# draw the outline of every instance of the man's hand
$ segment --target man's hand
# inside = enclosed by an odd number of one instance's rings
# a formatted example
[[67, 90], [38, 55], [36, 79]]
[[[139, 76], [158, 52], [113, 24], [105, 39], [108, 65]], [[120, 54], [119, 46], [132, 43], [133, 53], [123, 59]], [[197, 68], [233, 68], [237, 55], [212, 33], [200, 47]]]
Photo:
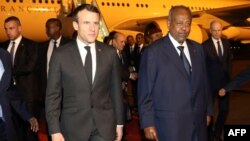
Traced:
[[226, 90], [223, 88], [222, 87], [219, 91], [219, 96], [223, 97], [224, 96], [226, 95]]
[[155, 127], [153, 126], [149, 126], [151, 127], [144, 128], [144, 132], [147, 139], [152, 140], [158, 141], [157, 132]]
[[210, 125], [212, 117], [208, 115], [206, 116], [207, 126], [209, 126]]
[[52, 141], [65, 141], [63, 135], [60, 133], [56, 133], [51, 135], [52, 139]]
[[123, 134], [123, 127], [116, 127], [116, 137], [115, 141], [121, 141]]
[[32, 117], [28, 120], [31, 126], [31, 130], [34, 132], [37, 132], [39, 129], [39, 125], [37, 119], [34, 117]]
[[135, 72], [131, 72], [130, 75], [130, 79], [132, 80], [136, 80], [137, 78], [137, 73]]

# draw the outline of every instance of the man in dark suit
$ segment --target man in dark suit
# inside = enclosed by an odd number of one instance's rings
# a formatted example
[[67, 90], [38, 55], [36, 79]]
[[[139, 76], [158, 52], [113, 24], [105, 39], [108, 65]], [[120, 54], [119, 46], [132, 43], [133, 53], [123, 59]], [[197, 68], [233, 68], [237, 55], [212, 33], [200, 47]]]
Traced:
[[146, 138], [153, 140], [166, 141], [207, 141], [207, 134], [206, 129], [208, 117], [212, 114], [212, 104], [208, 89], [208, 85], [206, 73], [204, 54], [200, 44], [187, 38], [190, 32], [192, 19], [192, 15], [190, 9], [184, 6], [173, 6], [170, 10], [168, 17], [168, 25], [169, 33], [164, 37], [158, 40], [145, 49], [142, 56], [138, 81], [138, 103], [140, 122], [145, 134]]
[[[63, 37], [61, 32], [62, 28], [62, 24], [60, 20], [56, 18], [52, 18], [48, 19], [45, 26], [46, 28], [46, 33], [49, 38], [49, 40], [42, 43], [40, 45], [38, 49], [38, 54], [39, 52], [38, 59], [38, 64], [39, 70], [38, 68], [39, 84], [39, 98], [41, 106], [40, 124], [44, 124], [46, 123], [45, 118], [45, 98], [47, 82], [47, 76], [49, 68], [49, 64], [51, 56], [54, 50], [59, 47], [65, 44], [70, 41], [70, 39]], [[46, 132], [48, 131], [44, 131], [42, 132]]]
[[121, 87], [120, 65], [115, 48], [102, 43], [95, 40], [98, 36], [100, 17], [100, 13], [98, 9], [92, 5], [88, 4], [83, 4], [76, 8], [73, 14], [73, 26], [78, 34], [76, 39], [55, 50], [51, 59], [47, 85], [45, 109], [46, 109], [46, 117], [49, 129], [49, 132], [52, 136], [52, 141], [60, 141], [65, 139], [67, 141], [85, 141], [89, 140], [94, 141], [111, 141], [115, 140], [120, 141], [122, 137], [122, 131], [124, 120]]
[[[112, 40], [112, 46], [116, 48], [117, 52], [117, 54], [121, 63], [122, 77], [122, 82], [123, 98], [125, 102], [124, 104], [125, 106], [125, 114], [130, 114], [126, 111], [129, 111], [129, 107], [127, 95], [127, 84], [129, 80], [129, 79], [134, 80], [138, 79], [137, 78], [137, 73], [135, 72], [131, 72], [129, 71], [129, 67], [125, 52], [124, 51], [124, 50], [126, 39], [125, 35], [119, 32], [116, 32], [113, 39]], [[125, 115], [125, 117], [127, 117], [130, 115]], [[125, 119], [128, 120], [127, 118]]]
[[228, 93], [226, 92], [230, 92], [231, 91], [242, 84], [250, 80], [250, 66], [249, 68], [245, 70], [236, 76], [233, 81], [232, 81], [225, 86], [219, 90], [219, 95], [223, 97], [224, 96]]
[[[6, 18], [4, 22], [4, 27], [9, 40], [7, 41], [3, 44], [3, 48], [7, 50], [10, 52], [12, 61], [14, 85], [16, 85], [17, 91], [27, 103], [29, 111], [37, 118], [38, 118], [39, 113], [38, 90], [36, 67], [37, 59], [38, 55], [37, 50], [37, 45], [35, 42], [28, 39], [22, 36], [21, 33], [22, 29], [20, 20], [16, 17], [15, 16], [11, 16], [7, 18]], [[19, 128], [20, 132], [20, 136], [22, 136], [22, 140], [25, 141], [37, 141], [38, 139], [37, 134], [30, 131], [28, 123], [23, 123], [21, 119], [20, 121], [21, 123]]]
[[14, 86], [11, 86], [11, 68], [12, 70], [11, 58], [8, 52], [2, 49], [0, 49], [0, 140], [3, 141], [17, 141], [16, 126], [15, 128], [14, 123], [12, 119], [13, 114], [12, 112], [12, 108], [20, 115], [23, 120], [28, 121], [31, 125], [31, 127], [30, 127], [32, 131], [37, 132], [39, 127], [36, 118], [32, 117], [30, 113], [27, 110], [26, 104], [23, 101], [17, 94], [14, 88]]
[[62, 36], [61, 29], [62, 31], [62, 24], [60, 20], [55, 18], [51, 18], [47, 20], [46, 25], [46, 33], [49, 38], [49, 40], [42, 43], [41, 44], [38, 49], [39, 55], [39, 60], [38, 58], [39, 63], [38, 63], [40, 68], [38, 69], [39, 71], [39, 79], [40, 95], [40, 99], [43, 104], [44, 104], [45, 98], [46, 89], [47, 81], [47, 76], [49, 68], [49, 64], [51, 56], [54, 50], [55, 49], [65, 44], [71, 40], [67, 38]]
[[[205, 53], [206, 59], [207, 72], [209, 80], [210, 88], [212, 92], [212, 96], [215, 101], [215, 98], [219, 99], [218, 100], [218, 117], [214, 119], [216, 120], [215, 125], [211, 124], [211, 127], [209, 127], [209, 138], [213, 138], [214, 137], [216, 141], [222, 140], [220, 138], [220, 137], [222, 133], [222, 130], [228, 114], [229, 108], [229, 96], [221, 97], [218, 96], [218, 93], [219, 89], [226, 85], [230, 80], [231, 67], [232, 61], [232, 55], [230, 49], [230, 45], [229, 41], [222, 38], [221, 39], [222, 31], [222, 25], [217, 21], [212, 21], [210, 25], [210, 32], [212, 36], [211, 38], [210, 38], [202, 44]], [[214, 132], [213, 130], [214, 127]]]

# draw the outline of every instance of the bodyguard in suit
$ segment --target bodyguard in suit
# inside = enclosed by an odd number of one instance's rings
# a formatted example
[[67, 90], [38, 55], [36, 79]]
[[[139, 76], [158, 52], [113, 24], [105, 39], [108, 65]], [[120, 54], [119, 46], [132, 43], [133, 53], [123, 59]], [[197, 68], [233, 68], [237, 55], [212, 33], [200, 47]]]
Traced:
[[[231, 67], [232, 61], [232, 55], [230, 49], [230, 45], [229, 41], [222, 38], [221, 39], [222, 31], [222, 25], [217, 21], [212, 21], [210, 25], [210, 32], [212, 36], [208, 40], [203, 43], [203, 48], [205, 53], [206, 59], [207, 72], [209, 80], [210, 88], [212, 92], [212, 95], [213, 99], [218, 99], [218, 117], [213, 118], [216, 120], [214, 127], [211, 123], [210, 132], [210, 138], [214, 138], [212, 137], [213, 135], [216, 141], [222, 140], [220, 138], [220, 137], [222, 133], [222, 130], [228, 114], [229, 108], [229, 96], [221, 97], [218, 96], [218, 93], [219, 89], [226, 85], [230, 80]], [[214, 131], [211, 130], [214, 128]]]
[[32, 131], [37, 132], [39, 127], [36, 118], [32, 117], [30, 113], [27, 110], [27, 108], [25, 102], [23, 102], [22, 98], [18, 96], [14, 88], [14, 86], [11, 86], [11, 68], [12, 70], [11, 58], [8, 52], [2, 49], [0, 49], [0, 140], [3, 141], [16, 141], [18, 140], [16, 130], [16, 128], [12, 119], [13, 117], [12, 108], [20, 115], [23, 120], [28, 121], [31, 125], [31, 127], [30, 127]]
[[[67, 38], [62, 36], [61, 29], [62, 31], [62, 24], [60, 20], [56, 18], [51, 18], [46, 21], [46, 26], [45, 24], [46, 29], [46, 33], [49, 38], [50, 39], [46, 41], [42, 43], [41, 43], [38, 49], [38, 55], [39, 53], [38, 60], [38, 64], [39, 88], [39, 98], [41, 106], [40, 124], [44, 124], [46, 123], [45, 118], [45, 98], [47, 82], [47, 76], [49, 68], [49, 64], [51, 56], [54, 50], [70, 41], [71, 40]], [[44, 131], [42, 132], [46, 132], [48, 131]]]
[[70, 41], [71, 40], [67, 38], [62, 36], [61, 29], [62, 31], [62, 24], [60, 20], [56, 18], [51, 18], [47, 20], [46, 25], [46, 33], [49, 38], [49, 40], [42, 43], [40, 45], [38, 49], [39, 55], [39, 60], [38, 58], [39, 64], [38, 62], [39, 70], [39, 85], [40, 89], [39, 91], [41, 95], [40, 94], [40, 99], [43, 104], [44, 104], [45, 98], [46, 89], [47, 81], [47, 76], [49, 68], [49, 64], [51, 56], [53, 52], [56, 48], [60, 47]]
[[[37, 119], [39, 114], [38, 93], [38, 87], [37, 83], [38, 79], [37, 80], [36, 66], [38, 54], [37, 51], [37, 45], [35, 42], [28, 39], [22, 36], [21, 33], [22, 29], [20, 20], [16, 17], [15, 16], [11, 16], [7, 18], [6, 18], [4, 22], [4, 25], [5, 31], [9, 39], [10, 40], [6, 41], [3, 45], [3, 48], [10, 52], [12, 61], [13, 71], [13, 82], [17, 89], [17, 91], [27, 103], [29, 111], [30, 111]], [[38, 139], [37, 134], [30, 131], [28, 123], [23, 123], [20, 119], [21, 125], [17, 128], [21, 131], [20, 136], [22, 136], [22, 140], [25, 141], [37, 141]]]
[[250, 66], [249, 68], [245, 70], [236, 76], [233, 81], [232, 81], [219, 90], [219, 95], [221, 96], [225, 96], [227, 92], [230, 92], [231, 91], [242, 84], [250, 80]]
[[98, 35], [100, 18], [100, 13], [98, 9], [92, 5], [88, 4], [83, 4], [76, 8], [73, 14], [73, 26], [78, 34], [76, 40], [70, 42], [55, 50], [51, 59], [47, 85], [45, 109], [46, 109], [46, 117], [49, 129], [49, 132], [52, 136], [52, 141], [89, 141], [113, 141], [115, 140], [120, 141], [122, 137], [122, 131], [124, 120], [122, 99], [120, 67], [119, 60], [115, 49], [103, 43], [96, 41]]
[[143, 53], [142, 56], [138, 81], [138, 105], [141, 128], [143, 128], [147, 139], [165, 141], [207, 141], [207, 133], [206, 131], [208, 115], [212, 115], [212, 102], [208, 91], [207, 76], [206, 77], [205, 58], [201, 45], [194, 41], [187, 39], [191, 28], [192, 17], [190, 9], [184, 6], [173, 6], [170, 10], [168, 18], [168, 25], [169, 33], [164, 37], [151, 44]]

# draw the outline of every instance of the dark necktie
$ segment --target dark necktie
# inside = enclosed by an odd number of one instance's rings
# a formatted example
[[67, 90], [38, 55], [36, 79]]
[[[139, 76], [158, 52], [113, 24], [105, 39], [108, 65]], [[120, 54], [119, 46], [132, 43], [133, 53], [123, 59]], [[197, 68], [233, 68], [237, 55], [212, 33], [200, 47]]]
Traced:
[[184, 47], [182, 46], [178, 46], [180, 47], [176, 47], [180, 50], [180, 57], [188, 74], [190, 77], [191, 73], [191, 67], [189, 62], [185, 55], [184, 50], [183, 51]]
[[55, 39], [54, 41], [53, 52], [57, 47], [57, 43]]
[[222, 58], [222, 52], [221, 48], [220, 41], [217, 41], [218, 49], [218, 55], [221, 60]]
[[87, 49], [87, 54], [85, 60], [85, 69], [89, 83], [92, 84], [92, 58], [90, 50], [90, 46], [85, 46], [86, 51]]
[[12, 47], [11, 45], [10, 53], [11, 57], [12, 65], [14, 65], [14, 56], [15, 46], [15, 42], [12, 42]]

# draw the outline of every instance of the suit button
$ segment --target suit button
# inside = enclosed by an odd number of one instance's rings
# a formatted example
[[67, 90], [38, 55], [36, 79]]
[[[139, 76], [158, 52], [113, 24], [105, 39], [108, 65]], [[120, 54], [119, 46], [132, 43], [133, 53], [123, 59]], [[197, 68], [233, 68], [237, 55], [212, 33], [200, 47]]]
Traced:
[[91, 109], [92, 108], [95, 106], [91, 105]]

